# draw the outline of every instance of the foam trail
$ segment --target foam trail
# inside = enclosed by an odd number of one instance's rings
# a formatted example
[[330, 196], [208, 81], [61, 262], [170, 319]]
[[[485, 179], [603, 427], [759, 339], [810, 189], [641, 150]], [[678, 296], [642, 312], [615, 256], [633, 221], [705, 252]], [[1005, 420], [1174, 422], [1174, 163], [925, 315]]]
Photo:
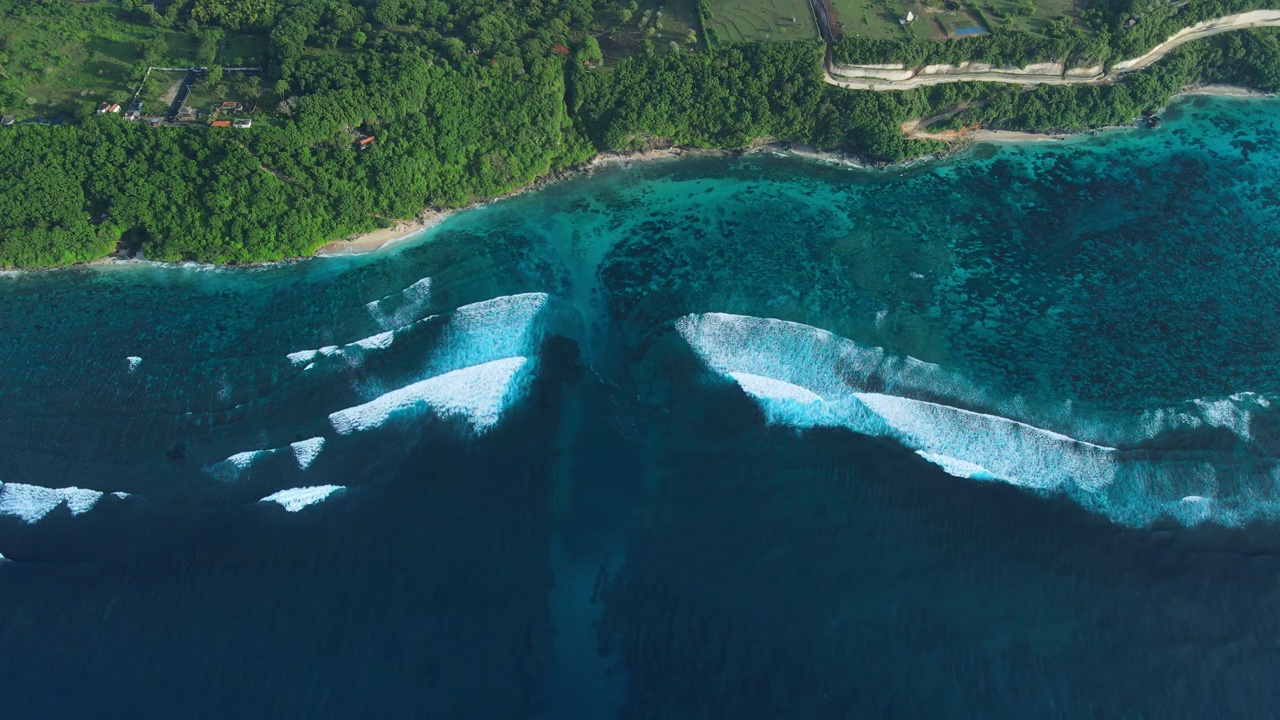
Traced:
[[398, 293], [386, 296], [366, 304], [366, 309], [374, 320], [386, 330], [405, 326], [417, 319], [430, 304], [431, 296], [431, 278], [423, 277]]
[[323, 501], [336, 492], [345, 490], [345, 486], [331, 485], [294, 488], [279, 491], [261, 499], [259, 502], [273, 502], [279, 504], [288, 512], [298, 512], [304, 508]]
[[526, 357], [510, 357], [464, 368], [426, 379], [384, 394], [367, 403], [333, 413], [329, 417], [331, 425], [339, 433], [345, 435], [380, 427], [395, 415], [426, 408], [443, 418], [462, 417], [478, 432], [483, 432], [496, 424], [507, 405], [518, 373], [527, 363]]
[[316, 437], [289, 444], [292, 450], [296, 461], [300, 470], [305, 470], [309, 468], [324, 447], [325, 441], [324, 437]]
[[18, 518], [29, 524], [34, 524], [64, 503], [72, 515], [79, 515], [91, 510], [104, 493], [95, 490], [71, 487], [57, 489], [18, 483], [2, 483], [0, 487], [0, 515], [6, 515]]

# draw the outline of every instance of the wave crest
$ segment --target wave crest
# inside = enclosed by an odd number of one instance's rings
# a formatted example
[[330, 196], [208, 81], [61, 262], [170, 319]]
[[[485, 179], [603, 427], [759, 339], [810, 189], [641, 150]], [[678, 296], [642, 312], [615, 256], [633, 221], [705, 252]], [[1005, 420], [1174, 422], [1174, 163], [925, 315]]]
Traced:
[[1021, 398], [999, 399], [956, 372], [908, 357], [896, 357], [811, 326], [767, 318], [710, 313], [683, 317], [675, 322], [676, 330], [711, 371], [734, 381], [761, 409], [768, 422], [798, 427], [844, 427], [861, 434], [892, 438], [952, 475], [969, 479], [999, 480], [1039, 491], [1063, 492], [1087, 507], [1128, 525], [1145, 525], [1165, 516], [1190, 525], [1208, 520], [1235, 525], [1255, 517], [1280, 515], [1280, 463], [1255, 451], [1244, 458], [1204, 449], [1148, 450], [1141, 445], [1177, 429], [1224, 428], [1246, 443], [1252, 438], [1255, 413], [1273, 406], [1267, 397], [1246, 392], [1220, 400], [1192, 400], [1177, 408], [1156, 409], [1126, 417], [1080, 418], [1068, 403], [1036, 417]]

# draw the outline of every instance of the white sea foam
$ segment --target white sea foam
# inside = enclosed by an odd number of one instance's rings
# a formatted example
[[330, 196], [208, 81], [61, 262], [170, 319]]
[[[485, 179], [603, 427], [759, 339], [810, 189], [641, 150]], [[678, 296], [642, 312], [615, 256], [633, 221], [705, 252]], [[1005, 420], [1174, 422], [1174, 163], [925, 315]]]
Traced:
[[299, 469], [304, 470], [308, 469], [324, 447], [325, 441], [324, 437], [316, 437], [305, 440], [296, 442], [289, 444], [292, 450]]
[[1253, 438], [1252, 424], [1258, 413], [1274, 412], [1272, 399], [1265, 395], [1251, 392], [1241, 392], [1225, 397], [1195, 399], [1173, 407], [1157, 408], [1145, 411], [1131, 427], [1119, 426], [1111, 428], [1114, 435], [1123, 437], [1125, 441], [1134, 442], [1153, 437], [1170, 431], [1214, 427], [1226, 429], [1243, 441], [1250, 442]]
[[132, 373], [138, 369], [142, 362], [142, 358], [137, 356], [130, 356], [126, 358], [128, 372]]
[[393, 331], [386, 331], [356, 341], [350, 345], [367, 351], [384, 349], [391, 346], [394, 340], [395, 335]]
[[510, 357], [456, 370], [420, 381], [384, 394], [364, 404], [333, 413], [328, 417], [335, 430], [344, 435], [379, 427], [396, 414], [425, 409], [445, 418], [460, 417], [466, 419], [476, 432], [483, 432], [497, 423], [510, 401], [518, 374], [528, 361], [526, 357]]
[[242, 473], [253, 465], [257, 460], [276, 451], [271, 449], [240, 452], [232, 455], [222, 461], [207, 466], [203, 469], [219, 481], [230, 482], [239, 478]]
[[398, 293], [392, 294], [366, 304], [366, 309], [374, 320], [386, 330], [405, 326], [417, 319], [429, 306], [431, 298], [431, 278], [423, 277]]
[[[1004, 417], [966, 410], [948, 405], [882, 393], [859, 392], [848, 384], [849, 376], [871, 378], [871, 368], [906, 368], [917, 373], [929, 364], [886, 361], [878, 350], [860, 352], [848, 341], [796, 324], [757, 323], [731, 318], [727, 324], [748, 336], [732, 338], [733, 354], [705, 342], [709, 335], [724, 339], [724, 326], [713, 326], [713, 333], [700, 332], [708, 326], [680, 328], [699, 341], [718, 370], [731, 378], [761, 405], [770, 421], [804, 427], [841, 425], [863, 434], [892, 436], [959, 477], [994, 477], [1020, 485], [1045, 489], [1073, 482], [1090, 490], [1111, 482], [1114, 476], [1114, 450]], [[835, 360], [847, 362], [845, 367], [829, 368], [806, 364], [811, 357], [832, 359], [832, 353], [816, 351], [809, 345], [802, 354], [788, 354], [782, 361], [770, 356], [769, 334], [780, 332], [799, 335], [806, 340], [839, 345]], [[761, 338], [762, 349], [751, 348], [752, 340]], [[827, 401], [814, 386], [833, 398]], [[929, 382], [911, 383], [929, 388]], [[756, 374], [759, 369], [776, 375]]]
[[1115, 474], [1114, 449], [1082, 441], [1051, 431], [1006, 418], [962, 409], [936, 403], [876, 393], [855, 393], [856, 398], [885, 420], [892, 429], [894, 437], [908, 446], [935, 456], [943, 456], [974, 465], [1007, 482], [1042, 489], [1058, 488], [1072, 482], [1087, 490], [1095, 490], [1113, 481]]
[[882, 348], [864, 346], [815, 327], [782, 320], [718, 313], [682, 316], [675, 324], [676, 329], [711, 369], [722, 374], [743, 372], [798, 385], [828, 400], [839, 398], [856, 389], [866, 389], [873, 386], [892, 394], [929, 394], [967, 402], [980, 402], [984, 393], [959, 374], [914, 358], [888, 355]]
[[868, 434], [878, 434], [879, 425], [868, 421], [865, 410], [856, 401], [852, 407], [846, 399], [826, 400], [810, 390], [799, 385], [776, 379], [744, 372], [729, 372], [729, 376], [758, 404], [770, 424], [787, 425], [800, 428], [844, 426], [861, 421], [860, 431], [864, 431]]
[[499, 359], [530, 355], [535, 349], [533, 345], [537, 331], [536, 318], [549, 301], [546, 293], [526, 293], [499, 297], [459, 307], [449, 316], [448, 323], [434, 348], [430, 366], [433, 374], [468, 367]]
[[130, 496], [130, 493], [120, 491], [116, 491], [111, 493], [112, 495], [121, 500], [123, 500]]
[[61, 489], [65, 503], [73, 515], [79, 515], [89, 511], [105, 493], [98, 491], [73, 487]]
[[17, 483], [6, 483], [0, 486], [0, 515], [7, 515], [18, 518], [29, 524], [36, 523], [64, 501], [61, 493], [55, 489]]
[[0, 515], [6, 515], [18, 518], [29, 524], [33, 524], [43, 518], [60, 505], [65, 504], [72, 515], [79, 515], [91, 510], [104, 493], [98, 491], [74, 487], [59, 488], [57, 489], [18, 483], [2, 483], [0, 487]]
[[797, 403], [801, 405], [810, 405], [823, 402], [823, 398], [809, 390], [798, 385], [775, 379], [743, 372], [728, 372], [728, 376], [732, 378], [750, 395], [756, 398], [777, 401]]
[[341, 352], [341, 347], [331, 345], [312, 350], [306, 350], [290, 353], [286, 356], [294, 366], [303, 365], [311, 362], [318, 357], [334, 355]]
[[428, 372], [438, 374], [502, 358], [530, 355], [535, 337], [535, 319], [549, 298], [545, 293], [526, 293], [499, 297], [462, 306], [445, 316], [429, 316], [344, 345], [292, 352], [286, 356], [294, 366], [308, 366], [323, 357], [340, 357], [356, 363], [368, 353], [388, 349], [402, 334], [414, 332], [427, 323], [444, 323], [439, 337], [434, 344], [428, 363]]
[[929, 462], [939, 466], [948, 474], [961, 478], [987, 480], [996, 480], [995, 475], [985, 468], [973, 463], [948, 456], [931, 453], [922, 450], [915, 453]]
[[244, 469], [253, 464], [253, 462], [268, 451], [262, 450], [256, 450], [254, 451], [247, 451], [235, 454], [227, 458], [225, 462], [239, 469]]
[[298, 512], [306, 507], [326, 500], [329, 496], [338, 491], [344, 490], [345, 486], [331, 485], [294, 488], [279, 491], [261, 499], [260, 502], [274, 502], [282, 506], [287, 512]]

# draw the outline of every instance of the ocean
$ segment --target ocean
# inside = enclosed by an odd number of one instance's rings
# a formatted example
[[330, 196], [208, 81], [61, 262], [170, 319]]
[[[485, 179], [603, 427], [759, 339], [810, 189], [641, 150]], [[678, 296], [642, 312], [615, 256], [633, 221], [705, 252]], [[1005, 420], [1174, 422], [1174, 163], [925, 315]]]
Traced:
[[375, 253], [237, 269], [128, 263], [0, 276], [0, 692], [6, 717], [180, 718], [898, 718], [1275, 717], [1280, 697], [1280, 100], [1186, 97], [1169, 110], [1160, 129], [1115, 130], [1058, 143], [977, 145], [952, 157], [887, 169], [856, 169], [767, 154], [687, 158], [607, 168], [451, 217], [422, 235]]

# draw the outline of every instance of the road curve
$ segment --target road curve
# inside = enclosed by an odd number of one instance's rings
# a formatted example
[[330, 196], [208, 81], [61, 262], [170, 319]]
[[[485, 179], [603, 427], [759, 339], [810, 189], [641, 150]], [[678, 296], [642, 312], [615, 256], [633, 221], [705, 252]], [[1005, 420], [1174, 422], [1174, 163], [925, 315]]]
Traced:
[[1180, 46], [1198, 39], [1236, 30], [1260, 27], [1280, 27], [1280, 10], [1258, 10], [1218, 18], [1183, 29], [1142, 56], [1113, 64], [1110, 72], [1104, 73], [1101, 67], [1068, 70], [1060, 63], [1043, 63], [1021, 68], [1004, 68], [978, 63], [965, 63], [961, 66], [933, 65], [918, 69], [908, 69], [901, 65], [866, 66], [833, 64], [828, 53], [824, 68], [826, 82], [846, 88], [878, 91], [903, 90], [952, 82], [996, 82], [1027, 85], [1049, 84], [1068, 85], [1110, 83], [1125, 75], [1149, 66]]

